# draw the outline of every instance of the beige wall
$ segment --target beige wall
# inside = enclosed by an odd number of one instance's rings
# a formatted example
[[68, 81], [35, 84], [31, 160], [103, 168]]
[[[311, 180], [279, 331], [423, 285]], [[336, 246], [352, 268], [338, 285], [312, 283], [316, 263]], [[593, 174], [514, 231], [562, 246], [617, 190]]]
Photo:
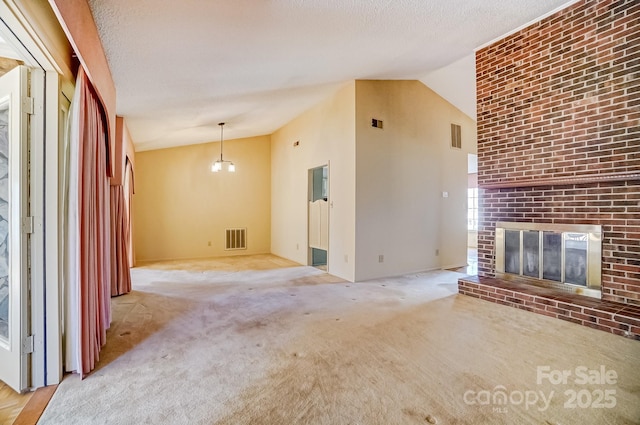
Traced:
[[132, 139], [126, 123], [126, 119], [120, 116], [116, 116], [116, 136], [115, 140], [116, 148], [116, 155], [114, 159], [114, 174], [110, 181], [110, 185], [122, 185], [124, 182], [124, 176], [127, 158], [134, 166], [135, 162], [135, 152], [134, 143]]
[[[359, 280], [437, 268], [464, 265], [466, 261], [467, 234], [466, 225], [467, 153], [476, 152], [475, 124], [473, 120], [418, 81], [356, 81], [356, 265], [355, 278]], [[450, 149], [450, 123], [462, 125], [462, 150]], [[371, 118], [384, 120], [384, 129], [371, 127]], [[383, 262], [379, 262], [379, 255], [385, 256]], [[443, 192], [447, 192], [449, 197], [443, 198]]]
[[[361, 280], [431, 269], [466, 265], [467, 230], [466, 223], [467, 154], [476, 151], [475, 122], [418, 81], [357, 81], [349, 83], [333, 96], [304, 113], [270, 136], [225, 142], [225, 155], [239, 166], [236, 174], [211, 174], [208, 167], [219, 151], [218, 143], [136, 153], [134, 216], [136, 254], [138, 260], [209, 257], [230, 254], [223, 250], [223, 229], [229, 227], [249, 227], [250, 249], [236, 254], [269, 252], [303, 264], [308, 264], [308, 169], [329, 164], [329, 273], [350, 280]], [[463, 150], [450, 149], [450, 123], [462, 125]], [[371, 118], [383, 119], [383, 130], [371, 127]]]
[[[342, 89], [339, 93], [308, 111], [272, 135], [272, 253], [307, 265], [307, 169], [330, 163], [330, 203], [329, 272], [349, 280], [362, 280], [430, 269], [466, 265], [467, 239], [466, 222], [467, 154], [476, 151], [475, 122], [419, 81], [356, 81]], [[462, 125], [463, 150], [450, 149], [450, 123]], [[384, 129], [371, 128], [371, 118], [384, 120]], [[383, 262], [379, 262], [379, 255], [385, 256]], [[292, 145], [300, 140], [298, 148]]]
[[[271, 252], [275, 254], [307, 265], [308, 255], [307, 203], [308, 195], [308, 169], [329, 164], [329, 230], [328, 270], [331, 274], [350, 280], [354, 280], [355, 225], [355, 83], [351, 82], [330, 98], [317, 105], [272, 134], [272, 222]], [[299, 146], [292, 146], [298, 140]]]
[[[232, 160], [236, 166], [236, 173], [221, 172], [213, 174], [210, 170], [211, 164], [220, 153], [220, 143], [209, 143], [176, 148], [139, 152], [135, 155], [135, 193], [133, 197], [134, 241], [137, 261], [188, 258], [201, 258], [217, 256], [268, 253], [270, 249], [271, 204], [271, 153], [269, 135], [251, 138], [224, 141], [224, 159]], [[235, 227], [247, 227], [248, 250], [224, 251], [224, 229]]]

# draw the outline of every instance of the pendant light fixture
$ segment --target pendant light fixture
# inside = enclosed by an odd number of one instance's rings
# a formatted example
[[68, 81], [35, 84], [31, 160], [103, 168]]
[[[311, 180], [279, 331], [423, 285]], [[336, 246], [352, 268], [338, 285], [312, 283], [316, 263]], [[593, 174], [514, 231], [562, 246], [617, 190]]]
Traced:
[[224, 163], [228, 163], [227, 172], [235, 172], [235, 166], [232, 161], [227, 161], [223, 159], [223, 128], [226, 123], [222, 122], [217, 125], [219, 125], [221, 130], [220, 145], [220, 158], [215, 161], [212, 165], [211, 170], [213, 172], [218, 172], [222, 170]]

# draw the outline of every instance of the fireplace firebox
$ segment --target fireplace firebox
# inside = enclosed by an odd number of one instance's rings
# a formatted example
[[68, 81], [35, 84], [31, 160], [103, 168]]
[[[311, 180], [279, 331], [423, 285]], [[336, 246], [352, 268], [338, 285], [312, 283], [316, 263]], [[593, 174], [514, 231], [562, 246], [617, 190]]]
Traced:
[[552, 287], [565, 291], [601, 298], [602, 229], [600, 225], [583, 225], [511, 222], [497, 222], [495, 232], [495, 247], [496, 251], [495, 262], [496, 276], [503, 278], [518, 278], [534, 284]]

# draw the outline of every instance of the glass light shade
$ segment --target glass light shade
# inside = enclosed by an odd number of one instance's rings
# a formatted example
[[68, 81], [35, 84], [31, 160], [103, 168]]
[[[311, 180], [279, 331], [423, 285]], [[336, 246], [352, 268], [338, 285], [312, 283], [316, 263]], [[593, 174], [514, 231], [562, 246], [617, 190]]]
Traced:
[[220, 134], [220, 157], [212, 164], [211, 169], [212, 172], [218, 172], [222, 171], [224, 163], [228, 163], [228, 169], [227, 167], [228, 172], [235, 172], [235, 165], [231, 161], [227, 161], [223, 159], [223, 127], [225, 122], [219, 123], [221, 133]]

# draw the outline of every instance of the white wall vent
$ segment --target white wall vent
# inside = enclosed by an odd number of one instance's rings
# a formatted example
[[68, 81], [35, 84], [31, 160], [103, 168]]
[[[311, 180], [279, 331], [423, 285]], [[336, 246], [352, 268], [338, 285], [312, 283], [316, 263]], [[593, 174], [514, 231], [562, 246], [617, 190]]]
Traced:
[[451, 123], [451, 147], [457, 149], [461, 149], [461, 126], [456, 124]]
[[247, 249], [246, 228], [232, 228], [230, 229], [226, 229], [225, 246], [225, 250], [236, 250]]

